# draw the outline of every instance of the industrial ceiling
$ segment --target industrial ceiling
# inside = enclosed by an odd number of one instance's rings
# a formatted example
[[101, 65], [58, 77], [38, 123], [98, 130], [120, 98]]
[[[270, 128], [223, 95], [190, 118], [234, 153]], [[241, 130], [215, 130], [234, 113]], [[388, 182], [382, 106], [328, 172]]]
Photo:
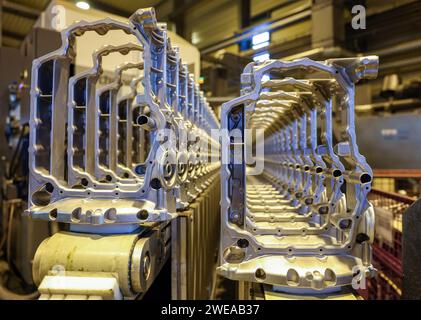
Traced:
[[[23, 39], [27, 35], [40, 14], [47, 7], [51, 0], [0, 0], [1, 5], [0, 10], [1, 45], [11, 47], [19, 47]], [[94, 8], [122, 16], [128, 16], [140, 7], [148, 7], [152, 6], [156, 7], [166, 1], [164, 0], [143, 0], [139, 1], [125, 0], [121, 0], [117, 1], [113, 0], [97, 0], [93, 1], [89, 1], [90, 5]], [[73, 0], [68, 0], [68, 2], [77, 2]]]

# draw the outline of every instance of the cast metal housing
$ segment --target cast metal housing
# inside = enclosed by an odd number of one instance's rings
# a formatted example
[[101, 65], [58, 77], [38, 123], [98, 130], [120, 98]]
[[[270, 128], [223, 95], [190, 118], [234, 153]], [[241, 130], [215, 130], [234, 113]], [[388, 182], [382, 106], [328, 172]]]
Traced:
[[[36, 218], [66, 223], [99, 225], [112, 224], [137, 224], [142, 222], [163, 221], [171, 219], [176, 213], [177, 208], [182, 208], [195, 198], [219, 163], [209, 163], [208, 149], [200, 148], [200, 142], [209, 141], [214, 145], [219, 142], [210, 138], [211, 130], [219, 127], [216, 117], [184, 64], [179, 57], [178, 48], [172, 46], [168, 38], [165, 24], [156, 23], [154, 9], [139, 9], [130, 19], [128, 24], [108, 19], [92, 22], [81, 21], [62, 31], [62, 47], [33, 61], [31, 97], [30, 138], [29, 154], [30, 162], [29, 214]], [[92, 31], [104, 36], [111, 29], [134, 35], [138, 39], [138, 43], [119, 46], [110, 45], [100, 49], [92, 48], [94, 65], [93, 69], [71, 76], [70, 67], [77, 53], [75, 45], [76, 38]], [[97, 84], [102, 71], [101, 62], [103, 56], [116, 52], [127, 55], [130, 51], [138, 51], [142, 62], [128, 62], [116, 68], [113, 82], [102, 87]], [[125, 97], [117, 97], [122, 84], [122, 73], [130, 69], [138, 70], [140, 76], [132, 80], [132, 93]]]
[[[261, 63], [253, 62], [246, 67], [241, 77], [242, 83], [241, 96], [223, 105], [221, 114], [222, 144], [221, 203], [222, 220], [219, 274], [234, 280], [272, 284], [284, 291], [304, 293], [335, 290], [362, 280], [373, 274], [374, 269], [371, 263], [371, 244], [373, 240], [374, 224], [373, 208], [366, 198], [371, 188], [372, 170], [358, 150], [355, 132], [354, 105], [355, 83], [363, 79], [372, 79], [377, 76], [378, 58], [373, 56], [359, 58], [335, 59], [320, 62], [304, 59], [289, 62], [270, 60]], [[339, 126], [341, 133], [340, 141], [333, 142], [333, 126]], [[333, 111], [341, 121], [334, 121], [332, 116]], [[248, 134], [250, 130], [256, 131], [255, 136]]]

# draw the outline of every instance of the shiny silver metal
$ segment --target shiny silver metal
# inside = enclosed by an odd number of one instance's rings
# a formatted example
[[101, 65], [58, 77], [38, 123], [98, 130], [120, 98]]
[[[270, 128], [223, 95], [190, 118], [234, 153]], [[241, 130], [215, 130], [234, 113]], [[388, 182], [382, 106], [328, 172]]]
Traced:
[[[219, 161], [209, 162], [209, 158], [219, 158], [219, 142], [211, 137], [211, 130], [220, 128], [216, 117], [179, 55], [178, 47], [172, 46], [167, 34], [166, 25], [157, 23], [153, 7], [139, 10], [132, 15], [127, 23], [106, 19], [94, 22], [81, 21], [62, 31], [62, 47], [33, 61], [32, 77], [29, 156], [30, 166], [28, 212], [33, 218], [70, 224], [70, 233], [60, 232], [45, 240], [36, 253], [33, 270], [35, 280], [44, 299], [52, 299], [56, 296], [114, 299], [137, 296], [146, 292], [168, 257], [171, 243], [170, 220], [177, 217], [179, 211], [189, 207], [211, 184], [214, 190]], [[93, 31], [102, 37], [111, 29], [135, 36], [138, 42], [115, 46], [111, 44], [101, 48], [92, 47], [94, 67], [70, 77], [70, 66], [76, 59], [75, 39]], [[102, 73], [102, 58], [112, 53], [126, 55], [130, 52], [139, 52], [139, 61], [128, 61], [116, 67], [111, 83], [101, 87], [98, 80]], [[123, 72], [133, 71], [129, 93], [122, 97]], [[57, 266], [66, 272], [59, 278], [51, 278], [51, 273]], [[101, 290], [89, 284], [101, 286]]]
[[[222, 144], [221, 201], [222, 218], [220, 260], [218, 272], [225, 277], [239, 281], [268, 283], [283, 291], [301, 294], [327, 292], [362, 281], [375, 272], [371, 262], [371, 244], [373, 240], [374, 224], [373, 208], [366, 198], [371, 188], [372, 172], [364, 157], [359, 153], [355, 132], [354, 107], [355, 83], [362, 79], [372, 79], [376, 77], [378, 68], [378, 57], [371, 56], [351, 59], [333, 59], [321, 62], [304, 59], [289, 62], [270, 60], [260, 63], [249, 63], [241, 77], [242, 87], [241, 96], [223, 105], [221, 114]], [[341, 141], [333, 143], [333, 126], [339, 126], [342, 132]], [[250, 150], [256, 149], [255, 168], [250, 167]], [[264, 134], [258, 132], [253, 140], [247, 132], [257, 129], [263, 130]], [[259, 161], [265, 165], [263, 171], [256, 176]], [[333, 122], [332, 112], [340, 115], [341, 122]]]
[[[128, 24], [108, 19], [92, 22], [78, 22], [62, 32], [62, 48], [33, 61], [31, 104], [30, 174], [29, 213], [35, 218], [75, 224], [97, 225], [108, 224], [135, 224], [154, 221], [165, 221], [176, 215], [177, 208], [183, 208], [197, 196], [197, 190], [218, 166], [198, 159], [199, 140], [210, 140], [211, 128], [219, 128], [215, 116], [196, 86], [191, 75], [186, 82], [187, 71], [178, 54], [178, 48], [172, 46], [167, 36], [165, 24], [156, 23], [154, 9], [148, 8], [139, 10], [130, 17]], [[115, 47], [111, 45], [98, 49], [92, 47], [94, 64], [93, 68], [69, 78], [70, 65], [76, 56], [75, 39], [87, 32], [95, 31], [101, 36], [110, 30], [116, 30], [136, 36], [139, 43]], [[101, 61], [103, 56], [115, 52], [126, 54], [132, 51], [138, 51], [142, 62], [129, 62], [117, 67], [112, 83], [100, 88], [97, 81], [102, 72]], [[129, 69], [137, 69], [140, 75], [132, 81], [132, 92], [128, 97], [117, 98], [122, 82], [122, 73]], [[187, 83], [193, 88], [190, 95], [183, 93]], [[207, 152], [202, 158], [208, 158]]]

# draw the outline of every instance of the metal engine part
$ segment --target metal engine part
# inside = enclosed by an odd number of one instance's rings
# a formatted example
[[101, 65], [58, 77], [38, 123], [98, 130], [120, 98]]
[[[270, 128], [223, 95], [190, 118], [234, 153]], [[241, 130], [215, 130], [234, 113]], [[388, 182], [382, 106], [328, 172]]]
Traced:
[[[154, 9], [140, 9], [131, 16], [128, 24], [108, 19], [92, 22], [78, 22], [62, 32], [62, 47], [56, 51], [34, 60], [32, 73], [30, 135], [30, 167], [29, 214], [35, 218], [81, 225], [134, 224], [145, 222], [170, 220], [176, 213], [177, 207], [184, 207], [197, 196], [199, 190], [211, 173], [219, 167], [219, 163], [209, 164], [207, 151], [199, 146], [203, 141], [211, 141], [210, 131], [219, 127], [216, 117], [178, 55], [178, 48], [172, 46], [166, 34], [166, 25], [156, 23]], [[93, 52], [94, 68], [71, 77], [70, 66], [77, 53], [75, 45], [76, 38], [93, 31], [104, 36], [109, 30], [118, 30], [135, 36], [140, 43], [123, 46], [107, 46]], [[142, 63], [128, 62], [116, 68], [114, 81], [103, 87], [98, 87], [97, 81], [102, 71], [101, 60], [103, 56], [113, 52], [125, 54], [131, 51], [141, 51]], [[140, 78], [133, 80], [132, 92], [129, 96], [116, 99], [122, 83], [122, 73], [129, 69], [137, 69], [141, 74]], [[139, 85], [143, 87], [140, 93], [137, 89]]]
[[[357, 285], [375, 272], [371, 262], [371, 244], [373, 240], [374, 224], [373, 208], [367, 199], [372, 180], [372, 170], [358, 150], [355, 132], [354, 113], [354, 84], [360, 80], [376, 78], [378, 69], [378, 56], [327, 60], [322, 62], [304, 59], [287, 62], [276, 60], [249, 63], [241, 77], [242, 83], [241, 96], [223, 105], [221, 117], [222, 139], [221, 206], [222, 217], [219, 273], [227, 278], [243, 282], [255, 282], [273, 285], [276, 290], [297, 294], [317, 294], [335, 291], [345, 286]], [[341, 131], [340, 141], [334, 143], [332, 131], [338, 125]], [[340, 122], [332, 120], [332, 113], [339, 115]], [[259, 163], [265, 166], [259, 173]], [[256, 152], [254, 160], [249, 154]]]
[[[45, 240], [38, 249], [34, 260], [33, 276], [43, 299], [120, 299], [145, 293], [169, 256], [171, 241], [171, 219], [176, 218], [179, 210], [185, 209], [213, 184], [219, 167], [219, 142], [211, 137], [211, 130], [219, 128], [218, 120], [179, 55], [178, 47], [172, 46], [166, 31], [166, 25], [156, 23], [154, 8], [139, 9], [130, 18], [128, 24], [108, 19], [92, 22], [80, 21], [62, 31], [62, 47], [33, 61], [32, 76], [29, 156], [30, 162], [28, 213], [32, 218], [69, 224], [70, 232], [60, 232]], [[76, 56], [76, 38], [92, 31], [103, 37], [111, 29], [135, 36], [138, 42], [115, 46], [111, 44], [101, 48], [92, 48], [93, 68], [73, 75], [71, 66]], [[115, 68], [112, 82], [102, 87], [99, 80], [103, 73], [102, 58], [110, 54], [126, 55], [130, 52], [139, 52], [139, 61], [125, 62]], [[129, 93], [122, 96], [123, 73], [133, 69]]]

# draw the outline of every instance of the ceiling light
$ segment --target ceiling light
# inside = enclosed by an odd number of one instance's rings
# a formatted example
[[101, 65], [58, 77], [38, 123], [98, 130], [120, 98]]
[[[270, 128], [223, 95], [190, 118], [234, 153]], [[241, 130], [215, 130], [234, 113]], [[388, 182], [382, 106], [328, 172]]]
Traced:
[[82, 1], [78, 1], [76, 4], [77, 7], [81, 9], [86, 10], [90, 9], [90, 6], [88, 2]]
[[254, 35], [252, 38], [252, 43], [253, 45], [257, 45], [265, 42], [269, 42], [270, 40], [270, 35], [268, 31], [262, 33]]

